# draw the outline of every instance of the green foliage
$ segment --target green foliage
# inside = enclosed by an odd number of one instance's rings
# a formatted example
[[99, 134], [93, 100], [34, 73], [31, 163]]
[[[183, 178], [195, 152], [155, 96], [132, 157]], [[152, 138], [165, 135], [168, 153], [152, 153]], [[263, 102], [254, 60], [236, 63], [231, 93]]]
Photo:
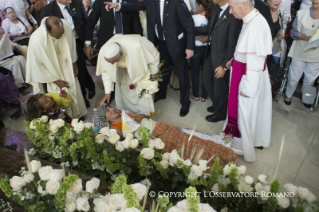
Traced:
[[167, 196], [158, 196], [157, 199], [157, 203], [158, 203], [160, 207], [160, 211], [166, 211], [167, 207], [167, 206], [169, 203], [169, 197]]
[[197, 191], [195, 187], [190, 187], [185, 190], [186, 199], [189, 207], [188, 206], [188, 211], [191, 212], [197, 212], [199, 211], [199, 207], [198, 205], [200, 202], [200, 198], [197, 194]]
[[138, 198], [137, 200], [137, 196], [132, 186], [130, 185], [123, 184], [122, 188], [124, 196], [124, 197], [127, 201], [127, 206], [128, 208], [133, 207], [135, 207], [141, 210], [141, 208]]
[[232, 167], [230, 170], [229, 177], [231, 183], [235, 190], [237, 190], [239, 183], [238, 178], [237, 180], [238, 173], [238, 169], [236, 167]]
[[13, 189], [10, 186], [8, 182], [9, 182], [9, 179], [7, 175], [6, 177], [1, 179], [0, 184], [0, 188], [5, 195], [9, 198], [11, 197], [13, 193]]
[[213, 165], [210, 170], [210, 177], [208, 181], [208, 187], [206, 188], [210, 189], [214, 184], [218, 182], [218, 180], [219, 176], [223, 174], [223, 170], [221, 166], [220, 167], [220, 163], [219, 158], [216, 158], [214, 161]]
[[140, 176], [146, 176], [147, 174], [148, 169], [147, 166], [147, 162], [143, 157], [141, 154], [138, 158], [139, 166], [139, 172]]
[[124, 185], [127, 185], [127, 180], [125, 176], [123, 175], [119, 175], [116, 179], [112, 186], [110, 188], [112, 194], [118, 193], [122, 193], [122, 189]]
[[[273, 195], [268, 198], [264, 207], [263, 210], [269, 212], [275, 212], [277, 208], [277, 197], [276, 199], [275, 195]], [[270, 188], [270, 192], [273, 194], [277, 194], [279, 192], [280, 184], [278, 180], [274, 180], [271, 184]]]
[[299, 206], [295, 208], [294, 212], [304, 212], [304, 207], [301, 205], [299, 205]]

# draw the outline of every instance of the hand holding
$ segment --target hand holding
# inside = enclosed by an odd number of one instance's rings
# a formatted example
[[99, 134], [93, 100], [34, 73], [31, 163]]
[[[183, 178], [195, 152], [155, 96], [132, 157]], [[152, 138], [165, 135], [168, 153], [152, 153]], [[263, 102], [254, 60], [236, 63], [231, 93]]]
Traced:
[[87, 46], [86, 48], [85, 46], [85, 53], [88, 59], [90, 59], [93, 55], [93, 50], [91, 46]]
[[215, 78], [220, 79], [218, 78], [223, 78], [225, 74], [226, 70], [224, 70], [222, 66], [220, 66], [216, 68], [215, 71]]
[[111, 11], [109, 10], [114, 8], [117, 9], [119, 8], [119, 3], [104, 2], [105, 6], [105, 8], [107, 11]]
[[67, 81], [61, 80], [56, 80], [58, 81], [54, 81], [54, 82], [58, 87], [62, 89], [64, 87], [65, 87], [69, 88], [69, 83]]
[[230, 60], [226, 63], [226, 66], [229, 70], [231, 67], [232, 59]]
[[248, 96], [241, 91], [240, 90], [240, 95], [246, 98], [249, 98], [249, 96]]
[[190, 59], [194, 54], [194, 50], [186, 49], [185, 53], [186, 51], [186, 59]]
[[104, 98], [101, 100], [100, 105], [100, 106], [104, 106], [103, 105], [105, 102], [106, 100], [108, 104], [109, 103], [111, 95], [109, 94], [105, 94]]

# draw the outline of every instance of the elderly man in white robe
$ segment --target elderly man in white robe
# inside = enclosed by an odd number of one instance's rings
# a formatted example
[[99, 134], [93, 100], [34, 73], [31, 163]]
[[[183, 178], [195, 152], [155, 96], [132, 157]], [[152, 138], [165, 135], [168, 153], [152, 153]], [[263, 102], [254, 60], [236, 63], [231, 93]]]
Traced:
[[239, 19], [243, 20], [242, 30], [239, 37], [233, 59], [228, 65], [231, 63], [232, 68], [228, 106], [228, 116], [225, 125], [224, 134], [233, 136], [233, 150], [240, 154], [244, 154], [244, 159], [248, 162], [252, 162], [256, 161], [256, 155], [254, 147], [261, 148], [270, 146], [271, 133], [272, 103], [271, 87], [266, 62], [267, 55], [272, 54], [272, 38], [270, 29], [264, 17], [255, 9], [253, 0], [229, 0], [230, 13]]
[[75, 40], [70, 24], [63, 19], [54, 16], [50, 16], [43, 19], [40, 27], [33, 34], [30, 38], [28, 51], [26, 81], [33, 86], [33, 90], [34, 94], [40, 93], [44, 93], [43, 83], [47, 83], [47, 92], [59, 93], [62, 88], [65, 87], [69, 88], [70, 94], [73, 100], [73, 104], [66, 109], [67, 114], [74, 118], [79, 118], [85, 115], [87, 111], [77, 78], [78, 68], [76, 63], [77, 59]]
[[97, 75], [102, 75], [105, 92], [105, 96], [99, 105], [103, 105], [105, 101], [109, 102], [110, 98], [110, 94], [114, 87], [115, 82], [115, 99], [116, 107], [118, 108], [127, 110], [137, 114], [144, 114], [151, 117], [155, 116], [154, 104], [151, 96], [147, 95], [150, 98], [139, 98], [138, 90], [133, 88], [136, 83], [143, 78], [151, 78], [156, 79], [159, 68], [159, 53], [152, 43], [145, 38], [138, 35], [126, 35], [116, 34], [107, 43], [102, 46], [98, 60], [97, 69]]

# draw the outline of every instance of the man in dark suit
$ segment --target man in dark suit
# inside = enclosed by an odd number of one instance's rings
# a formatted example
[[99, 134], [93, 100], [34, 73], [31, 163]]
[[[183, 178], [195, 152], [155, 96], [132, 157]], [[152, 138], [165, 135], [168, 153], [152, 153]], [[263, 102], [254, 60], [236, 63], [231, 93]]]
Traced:
[[106, 10], [113, 8], [122, 11], [133, 11], [146, 10], [147, 18], [147, 30], [148, 38], [158, 49], [161, 60], [166, 60], [161, 70], [164, 70], [163, 82], [160, 82], [160, 90], [155, 96], [155, 102], [161, 99], [166, 99], [167, 88], [172, 70], [172, 66], [174, 68], [180, 83], [180, 101], [182, 105], [180, 112], [180, 116], [183, 117], [187, 115], [189, 111], [190, 102], [189, 98], [190, 84], [188, 74], [187, 59], [193, 56], [195, 44], [194, 22], [184, 0], [145, 0], [138, 3], [124, 3], [122, 4], [106, 2]]
[[87, 16], [83, 4], [81, 0], [56, 0], [45, 6], [42, 10], [42, 18], [49, 16], [56, 16], [64, 19], [70, 24], [74, 34], [76, 41], [76, 48], [78, 57], [77, 64], [79, 69], [78, 78], [81, 88], [82, 94], [84, 98], [87, 109], [90, 107], [90, 103], [86, 98], [86, 88], [89, 90], [88, 97], [90, 99], [94, 97], [95, 93], [95, 85], [86, 67], [86, 62], [84, 51], [83, 52], [84, 46], [84, 38], [85, 32], [84, 32], [87, 21]]
[[262, 0], [255, 0], [255, 4], [254, 7], [263, 15], [267, 22], [270, 28], [273, 39], [276, 36], [275, 33], [274, 25], [270, 9], [268, 5]]
[[236, 18], [231, 14], [229, 12], [228, 0], [214, 0], [215, 5], [208, 25], [201, 27], [196, 27], [195, 32], [196, 35], [208, 35], [206, 53], [204, 64], [203, 66], [202, 81], [209, 96], [213, 102], [213, 106], [206, 109], [213, 114], [206, 117], [206, 120], [210, 122], [217, 122], [226, 119], [229, 87], [230, 70], [227, 69], [226, 64], [233, 56], [242, 25], [242, 21]]

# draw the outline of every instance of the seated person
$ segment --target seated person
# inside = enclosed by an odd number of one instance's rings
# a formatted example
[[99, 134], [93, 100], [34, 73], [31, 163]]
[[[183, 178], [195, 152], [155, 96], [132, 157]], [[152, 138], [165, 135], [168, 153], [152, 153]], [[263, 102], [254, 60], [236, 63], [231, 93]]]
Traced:
[[60, 94], [53, 93], [41, 94], [37, 94], [29, 98], [28, 102], [27, 103], [27, 111], [29, 116], [31, 120], [36, 118], [40, 118], [42, 115], [46, 115], [50, 118], [52, 119], [56, 119], [60, 118], [63, 119], [68, 122], [71, 122], [72, 119], [66, 114], [64, 109], [62, 108], [65, 107], [69, 107], [72, 103], [73, 101], [71, 95], [68, 95], [66, 91], [62, 89]]
[[[156, 122], [150, 119], [146, 119], [144, 114], [134, 114], [127, 112], [127, 115], [140, 124], [140, 127], [145, 127], [149, 129], [154, 137], [159, 138], [165, 143], [164, 152], [170, 152], [174, 149], [180, 149], [184, 144], [186, 155], [190, 156], [192, 151], [198, 152], [203, 151], [201, 157], [206, 160], [209, 160], [213, 155], [220, 158], [220, 161], [223, 166], [231, 162], [236, 163], [237, 155], [231, 148], [231, 142], [228, 143], [223, 140], [223, 135], [214, 135], [197, 132], [193, 132], [190, 129], [180, 128], [164, 124], [163, 121]], [[104, 127], [108, 126], [111, 128], [116, 129], [122, 140], [124, 139], [122, 125], [123, 127], [122, 115], [122, 111], [111, 107], [108, 105], [104, 105], [96, 111], [84, 122], [92, 122], [95, 126]], [[212, 161], [207, 165], [212, 165], [213, 161]], [[189, 141], [190, 134], [193, 135]]]
[[11, 80], [10, 80], [1, 73], [0, 74], [0, 100], [7, 102], [9, 104], [14, 104], [19, 105], [19, 103], [18, 99], [20, 95], [18, 89]]

